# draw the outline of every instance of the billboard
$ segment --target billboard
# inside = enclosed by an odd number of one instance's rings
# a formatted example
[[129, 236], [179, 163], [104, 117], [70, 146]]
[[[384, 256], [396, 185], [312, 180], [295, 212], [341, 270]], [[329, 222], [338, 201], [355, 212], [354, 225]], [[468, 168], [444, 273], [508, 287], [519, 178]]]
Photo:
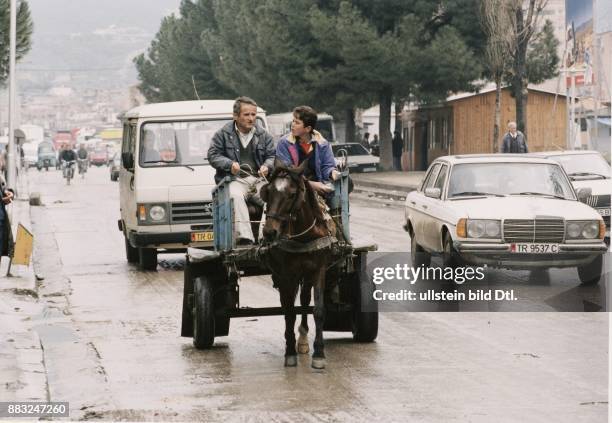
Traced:
[[564, 59], [566, 67], [578, 72], [574, 83], [577, 85], [591, 85], [593, 81], [592, 63], [594, 30], [593, 25], [593, 0], [566, 0], [566, 41], [567, 45], [566, 52]]

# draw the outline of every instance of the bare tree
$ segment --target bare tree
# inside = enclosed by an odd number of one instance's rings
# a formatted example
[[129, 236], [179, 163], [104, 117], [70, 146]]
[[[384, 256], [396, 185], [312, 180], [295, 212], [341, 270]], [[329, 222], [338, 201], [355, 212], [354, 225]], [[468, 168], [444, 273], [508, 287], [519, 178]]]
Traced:
[[509, 0], [481, 0], [480, 15], [481, 24], [487, 37], [487, 42], [485, 54], [486, 58], [486, 63], [490, 77], [494, 81], [496, 86], [495, 107], [492, 146], [492, 150], [494, 153], [499, 151], [499, 141], [501, 129], [501, 93], [503, 76], [507, 71], [511, 59], [512, 37], [512, 31], [509, 4]]
[[533, 37], [539, 29], [539, 22], [542, 16], [542, 12], [548, 3], [548, 0], [506, 0], [508, 4], [508, 18], [510, 19], [511, 33], [511, 76], [510, 80], [513, 93], [516, 103], [516, 120], [518, 129], [525, 133], [527, 130], [527, 117], [526, 113], [528, 96], [528, 90], [527, 57], [529, 44]]

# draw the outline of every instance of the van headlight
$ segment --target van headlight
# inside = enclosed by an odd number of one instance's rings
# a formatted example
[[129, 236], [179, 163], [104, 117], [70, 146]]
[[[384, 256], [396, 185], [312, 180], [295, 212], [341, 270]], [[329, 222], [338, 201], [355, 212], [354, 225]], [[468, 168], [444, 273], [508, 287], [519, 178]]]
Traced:
[[166, 213], [165, 208], [159, 205], [155, 205], [150, 208], [149, 213], [151, 220], [158, 222], [164, 219], [165, 219]]
[[501, 222], [498, 220], [475, 220], [469, 219], [467, 222], [467, 238], [483, 238], [496, 239], [501, 238]]
[[599, 221], [575, 221], [566, 223], [566, 235], [568, 239], [595, 239], [599, 237], [600, 233], [600, 225]]

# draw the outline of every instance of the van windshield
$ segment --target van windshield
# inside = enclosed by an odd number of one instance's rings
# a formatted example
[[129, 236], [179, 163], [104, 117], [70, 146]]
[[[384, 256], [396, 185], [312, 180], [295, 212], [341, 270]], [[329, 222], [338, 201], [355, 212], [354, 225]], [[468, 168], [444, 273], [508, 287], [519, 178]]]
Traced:
[[169, 122], [149, 122], [142, 125], [140, 146], [139, 163], [141, 167], [192, 166], [208, 164], [207, 153], [215, 132], [228, 123], [231, 119], [220, 120], [183, 121]]
[[329, 142], [334, 142], [335, 140], [333, 136], [333, 121], [330, 119], [322, 119], [318, 121], [316, 126], [318, 131], [320, 132], [323, 137], [324, 138]]

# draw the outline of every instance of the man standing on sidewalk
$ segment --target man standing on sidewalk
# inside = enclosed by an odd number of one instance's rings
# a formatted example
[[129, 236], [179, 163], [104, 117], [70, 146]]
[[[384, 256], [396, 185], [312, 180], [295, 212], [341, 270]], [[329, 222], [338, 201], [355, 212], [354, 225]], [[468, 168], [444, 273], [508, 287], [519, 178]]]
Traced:
[[508, 131], [503, 138], [502, 143], [502, 153], [528, 153], [528, 149], [525, 137], [522, 132], [517, 130], [516, 122], [508, 122]]
[[11, 256], [14, 246], [12, 232], [10, 222], [6, 210], [6, 206], [12, 202], [14, 195], [13, 189], [6, 189], [6, 183], [3, 177], [0, 175], [0, 193], [1, 197], [0, 206], [0, 256]]
[[395, 130], [392, 142], [392, 146], [393, 166], [394, 170], [400, 171], [402, 170], [401, 163], [401, 158], [403, 146], [403, 141], [400, 135], [399, 131]]

